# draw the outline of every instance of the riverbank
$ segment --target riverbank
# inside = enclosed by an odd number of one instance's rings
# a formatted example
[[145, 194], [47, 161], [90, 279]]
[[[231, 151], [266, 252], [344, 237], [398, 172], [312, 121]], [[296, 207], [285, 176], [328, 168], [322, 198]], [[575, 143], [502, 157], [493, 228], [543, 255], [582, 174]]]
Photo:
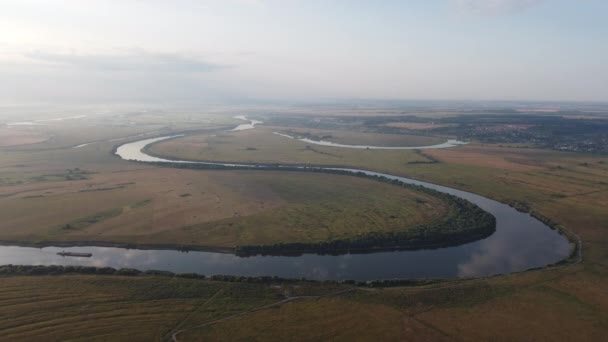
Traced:
[[[368, 260], [386, 265], [386, 258], [400, 258], [402, 266], [412, 262], [411, 269], [378, 269], [377, 275], [353, 266], [352, 271], [360, 278], [375, 279], [387, 277], [397, 278], [423, 276], [427, 274], [450, 276], [481, 276], [491, 274], [515, 272], [555, 263], [569, 255], [569, 248], [563, 237], [546, 232], [547, 226], [527, 215], [517, 214], [512, 208], [473, 194], [449, 188], [395, 176], [354, 169], [326, 168], [324, 172], [332, 172], [344, 174], [359, 174], [363, 176], [385, 177], [390, 180], [427, 187], [463, 198], [479, 205], [481, 209], [492, 212], [496, 217], [497, 228], [495, 233], [484, 239], [460, 246], [436, 249], [431, 252], [423, 251], [411, 251], [383, 253], [374, 253], [361, 256], [361, 261]], [[259, 257], [234, 259], [234, 255], [229, 257], [230, 262], [240, 266], [230, 271], [239, 273], [249, 266], [242, 261], [248, 259], [257, 264], [256, 269], [272, 270], [276, 274], [288, 274], [282, 269], [294, 260], [300, 258], [308, 259], [305, 269], [293, 269], [293, 274], [304, 271], [303, 275], [318, 266], [330, 263], [338, 266], [342, 259], [340, 257], [326, 256], [315, 259], [307, 255], [298, 258], [290, 257], [276, 259]], [[307, 168], [279, 165], [259, 165], [199, 163], [179, 161], [156, 160], [160, 166], [179, 167], [262, 170], [272, 167], [282, 171], [302, 171]], [[161, 140], [165, 137], [159, 137], [122, 145], [122, 152], [129, 146], [133, 146], [134, 157], [127, 157], [123, 159], [137, 160], [142, 148], [146, 146], [148, 142]], [[415, 260], [420, 264], [434, 264], [437, 258], [442, 261], [447, 269], [420, 270], [415, 265]], [[491, 256], [491, 268], [481, 268], [475, 264], [478, 257], [486, 255]], [[487, 254], [496, 250], [495, 244], [501, 244], [501, 255]], [[509, 261], [513, 259], [531, 261], [514, 265]], [[349, 276], [337, 273], [328, 276], [344, 278]], [[424, 258], [435, 259], [432, 263], [425, 263]], [[280, 259], [280, 267], [270, 265]], [[112, 252], [114, 257], [121, 255], [119, 250]], [[319, 167], [313, 168], [304, 171], [318, 171]], [[329, 272], [337, 272], [337, 268]], [[543, 241], [542, 244], [535, 241]], [[357, 246], [349, 246], [353, 249]]]
[[[514, 209], [505, 205], [501, 205], [486, 198], [462, 191], [405, 178], [384, 174], [355, 169], [322, 167], [310, 167], [286, 165], [269, 164], [219, 163], [184, 161], [169, 160], [155, 157], [154, 164], [160, 166], [201, 169], [232, 169], [265, 170], [271, 169], [285, 171], [303, 171], [332, 172], [350, 174], [360, 173], [359, 175], [385, 177], [393, 181], [404, 182], [409, 184], [420, 185], [461, 197], [481, 205], [482, 209], [489, 210], [497, 213], [495, 206], [499, 205], [501, 217], [517, 216], [521, 226], [515, 227], [509, 227], [512, 231], [501, 230], [501, 234], [494, 239], [493, 235], [489, 238], [482, 241], [481, 245], [492, 244], [504, 239], [503, 234], [511, 235], [515, 231], [520, 231], [516, 234], [529, 234], [536, 231], [530, 227], [536, 226], [540, 229], [550, 229], [528, 215], [517, 215]], [[140, 151], [149, 143], [159, 142], [163, 138], [139, 142], [137, 148], [129, 150], [125, 149], [121, 152], [123, 159], [138, 161], [147, 159], [145, 152]], [[528, 242], [531, 250], [524, 249], [523, 254], [540, 252], [538, 244], [530, 243], [530, 235], [526, 238], [520, 238], [513, 240], [513, 244], [518, 244], [519, 251], [509, 251], [514, 255], [507, 255], [503, 257], [513, 257], [522, 252], [521, 248]], [[557, 249], [562, 256], [544, 264], [552, 264], [570, 255], [568, 244], [563, 244], [563, 239], [560, 247], [546, 249], [541, 253], [554, 254]], [[556, 242], [564, 237], [555, 236]], [[522, 229], [522, 226], [527, 226], [527, 229]]]
[[[348, 239], [313, 242], [280, 243], [271, 245], [238, 245], [233, 248], [218, 246], [205, 246], [193, 244], [166, 244], [121, 242], [90, 240], [83, 240], [5, 241], [0, 243], [6, 245], [14, 245], [39, 248], [48, 246], [63, 247], [91, 246], [151, 250], [201, 251], [223, 253], [235, 253], [242, 256], [248, 256], [260, 254], [281, 255], [299, 255], [307, 253], [339, 255], [341, 254], [368, 253], [384, 251], [430, 249], [459, 245], [489, 236], [495, 231], [495, 218], [471, 203], [453, 196], [420, 186], [407, 184], [386, 178], [358, 173], [358, 177], [387, 183], [391, 186], [399, 187], [412, 191], [412, 194], [419, 194], [416, 200], [428, 205], [428, 199], [424, 200], [419, 196], [423, 194], [433, 197], [439, 200], [434, 205], [436, 209], [438, 203], [443, 203], [447, 206], [445, 216], [441, 216], [429, 223], [412, 227], [407, 227], [403, 230], [380, 231], [377, 225], [374, 232], [360, 234]], [[352, 176], [351, 172], [335, 170], [325, 170], [326, 173]], [[309, 171], [320, 172], [320, 170], [307, 170]]]
[[356, 149], [375, 150], [414, 150], [437, 149], [441, 149], [455, 147], [468, 144], [468, 142], [465, 142], [451, 139], [439, 144], [423, 146], [386, 146], [364, 145], [357, 145], [343, 144], [322, 140], [317, 140], [306, 137], [299, 137], [277, 132], [273, 132], [273, 134], [286, 138], [295, 140], [306, 143], [323, 146], [332, 147]]
[[[243, 169], [256, 170], [310, 172], [355, 176], [379, 181], [436, 197], [448, 203], [451, 207], [449, 215], [431, 224], [425, 225], [403, 231], [379, 232], [374, 232], [363, 234], [347, 239], [337, 239], [310, 243], [304, 242], [280, 243], [269, 245], [239, 245], [235, 247], [235, 253], [242, 255], [291, 255], [299, 253], [329, 253], [370, 252], [374, 251], [407, 249], [412, 250], [454, 246], [482, 239], [489, 236], [495, 231], [496, 221], [494, 217], [469, 201], [419, 185], [411, 184], [383, 175], [366, 173], [361, 170], [336, 169], [320, 167], [313, 167], [278, 165], [217, 164], [209, 162], [183, 162], [164, 160], [158, 160], [151, 162], [142, 162], [148, 164], [153, 163], [158, 166], [194, 169], [216, 169], [237, 170]], [[145, 152], [145, 145], [140, 151]]]

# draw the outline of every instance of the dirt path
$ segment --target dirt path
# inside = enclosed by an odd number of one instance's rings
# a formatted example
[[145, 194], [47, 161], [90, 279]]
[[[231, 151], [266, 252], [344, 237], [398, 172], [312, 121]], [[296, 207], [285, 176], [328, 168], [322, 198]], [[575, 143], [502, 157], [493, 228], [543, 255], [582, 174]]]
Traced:
[[197, 310], [199, 310], [204, 307], [210, 302], [223, 292], [223, 289], [220, 289], [214, 294], [210, 297], [201, 303], [198, 304], [191, 312], [186, 314], [184, 318], [179, 321], [168, 333], [164, 335], [162, 339], [163, 341], [168, 340], [169, 335], [172, 334], [171, 336], [174, 340], [175, 331], [181, 327], [188, 319], [194, 315]]
[[289, 297], [283, 300], [273, 303], [265, 305], [246, 311], [222, 318], [190, 327], [191, 328], [182, 329], [177, 331], [172, 334], [172, 342], [178, 342], [177, 336], [181, 333], [197, 328], [201, 328], [217, 323], [225, 321], [259, 311], [278, 305], [300, 299], [318, 299], [333, 296], [344, 293], [356, 290], [356, 288], [350, 288], [348, 289], [339, 291], [323, 295], [315, 296], [301, 296]]

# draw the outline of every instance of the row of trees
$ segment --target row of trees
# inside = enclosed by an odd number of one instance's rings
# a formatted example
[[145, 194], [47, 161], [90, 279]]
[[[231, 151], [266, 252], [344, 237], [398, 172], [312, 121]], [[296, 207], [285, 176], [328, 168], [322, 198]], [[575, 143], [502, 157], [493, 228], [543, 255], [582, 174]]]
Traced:
[[417, 227], [411, 227], [403, 231], [387, 232], [372, 232], [346, 239], [339, 239], [327, 241], [304, 243], [279, 243], [268, 245], [251, 245], [237, 246], [235, 250], [238, 255], [270, 254], [293, 254], [293, 252], [312, 252], [329, 253], [337, 251], [349, 251], [353, 252], [380, 249], [411, 249], [436, 248], [457, 245], [477, 240], [491, 235], [495, 230], [495, 220], [493, 216], [482, 211], [464, 207], [457, 207], [453, 214], [435, 223]]
[[4, 265], [0, 267], [0, 276], [8, 276], [21, 275], [34, 276], [57, 275], [76, 274], [93, 275], [146, 276], [155, 276], [175, 278], [181, 278], [205, 280], [229, 282], [264, 284], [270, 284], [301, 283], [306, 282], [313, 283], [340, 284], [351, 285], [361, 287], [415, 286], [432, 284], [444, 281], [440, 279], [395, 279], [362, 281], [352, 280], [330, 281], [320, 281], [310, 280], [303, 278], [285, 278], [274, 276], [246, 276], [224, 275], [215, 275], [207, 276], [195, 273], [175, 273], [168, 271], [154, 270], [142, 271], [130, 268], [125, 268], [117, 269], [109, 267], [72, 266], [50, 265], [46, 266], [42, 265]]

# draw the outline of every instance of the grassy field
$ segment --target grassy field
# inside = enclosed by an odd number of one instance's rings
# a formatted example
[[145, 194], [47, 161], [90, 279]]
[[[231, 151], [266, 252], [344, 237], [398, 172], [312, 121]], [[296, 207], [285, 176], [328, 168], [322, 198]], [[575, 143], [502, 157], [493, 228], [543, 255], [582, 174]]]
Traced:
[[0, 128], [0, 147], [4, 147], [22, 145], [34, 144], [46, 141], [49, 139], [49, 136], [41, 133], [25, 129], [5, 128]]
[[375, 165], [377, 169], [386, 170], [398, 169], [412, 162], [428, 161], [428, 159], [410, 150], [394, 150], [378, 151], [328, 147], [313, 145], [272, 134], [274, 130], [260, 125], [259, 129], [216, 135], [194, 135], [155, 144], [148, 149], [154, 154], [196, 160], [202, 160], [225, 161], [236, 160], [244, 162], [283, 163], [338, 165], [344, 165], [356, 167], [365, 167], [371, 165]]
[[[458, 148], [424, 151], [440, 162], [432, 164], [418, 164], [394, 163], [394, 156], [378, 151], [378, 159], [355, 157], [356, 164], [371, 170], [387, 171], [478, 193], [489, 197], [527, 207], [558, 222], [579, 235], [583, 241], [584, 263], [562, 269], [518, 274], [479, 282], [474, 285], [457, 284], [444, 290], [427, 290], [419, 292], [405, 288], [366, 292], [351, 300], [382, 305], [387, 312], [385, 322], [366, 318], [368, 305], [362, 305], [360, 311], [350, 304], [349, 309], [329, 317], [309, 308], [310, 303], [292, 303], [281, 310], [268, 311], [248, 317], [245, 325], [244, 318], [191, 332], [193, 338], [199, 334], [206, 338], [219, 339], [219, 331], [228, 332], [226, 339], [242, 340], [249, 333], [286, 335], [300, 332], [303, 340], [322, 336], [337, 339], [356, 339], [356, 335], [366, 336], [364, 331], [351, 336], [348, 323], [325, 325], [327, 319], [339, 321], [338, 315], [348, 321], [355, 320], [352, 316], [366, 320], [360, 324], [375, 334], [388, 333], [392, 339], [433, 340], [573, 340], [588, 341], [601, 340], [608, 331], [608, 298], [602, 289], [608, 288], [608, 254], [604, 248], [608, 240], [608, 162], [607, 156], [562, 152], [530, 148], [512, 148], [489, 145], [472, 144]], [[317, 303], [319, 311], [335, 312], [345, 305], [342, 301], [324, 301]], [[394, 329], [394, 313], [384, 306], [401, 309], [401, 330]], [[303, 320], [290, 318], [299, 316], [295, 312], [305, 312], [304, 316], [310, 318], [306, 329], [299, 330]], [[280, 155], [297, 155], [294, 147], [283, 143]], [[344, 153], [342, 148], [326, 148], [327, 153]], [[353, 160], [347, 160], [344, 165], [353, 165]]]
[[[321, 298], [303, 298], [249, 313], [253, 309], [283, 300], [289, 296], [327, 295], [348, 287], [338, 285], [318, 283], [275, 283], [266, 285], [145, 276], [134, 277], [73, 275], [51, 276], [16, 276], [0, 278], [0, 303], [0, 331], [3, 337], [13, 340], [126, 340], [135, 341], [168, 340], [173, 332], [186, 329], [177, 336], [180, 341], [211, 340], [215, 341], [286, 340], [378, 340], [447, 341], [509, 340], [594, 341], [602, 340], [607, 328], [608, 316], [604, 309], [608, 299], [605, 292], [607, 270], [597, 265], [581, 265], [576, 267], [545, 272], [524, 273], [513, 276], [450, 284], [382, 289], [361, 289]], [[239, 313], [247, 314], [202, 327], [197, 326]]]
[[323, 140], [341, 144], [354, 145], [395, 146], [424, 146], [437, 144], [445, 142], [445, 139], [431, 136], [417, 135], [393, 134], [369, 133], [335, 130], [325, 130], [298, 128], [294, 128], [268, 127], [277, 132], [297, 137], [307, 137], [313, 140]]
[[298, 340], [310, 340], [379, 341], [398, 340], [401, 335], [403, 314], [397, 309], [384, 305], [362, 303], [348, 299], [338, 298], [288, 303], [274, 309], [265, 310], [253, 315], [240, 317], [233, 320], [203, 328], [196, 328], [179, 335], [183, 341], [206, 340], [218, 341], [227, 340], [251, 340], [258, 341], [273, 340], [278, 341], [293, 340], [296, 335]]
[[7, 121], [18, 122], [31, 120], [31, 125], [4, 126], [0, 121], [0, 151], [24, 151], [31, 152], [43, 150], [54, 150], [72, 147], [87, 143], [93, 143], [90, 149], [98, 144], [113, 140], [110, 145], [115, 144], [141, 134], [160, 134], [177, 131], [197, 129], [207, 129], [215, 127], [231, 127], [243, 122], [226, 114], [203, 113], [184, 110], [175, 110], [169, 115], [163, 110], [130, 111], [126, 110], [110, 110], [106, 113], [94, 115], [89, 112], [78, 112], [67, 114], [61, 111], [53, 114], [48, 113], [43, 116], [27, 115]]
[[[305, 150], [306, 143], [290, 140], [280, 140], [262, 129], [216, 137], [196, 136], [181, 138], [153, 145], [150, 150], [158, 155], [190, 159], [274, 163], [279, 162], [288, 163], [349, 166], [413, 177], [483, 194], [504, 201], [517, 201], [530, 204], [536, 202], [553, 201], [608, 188], [608, 157], [588, 155], [529, 148], [512, 148], [474, 144], [449, 149], [427, 150], [422, 154], [411, 151], [355, 150], [345, 148], [314, 146], [315, 151]], [[436, 158], [440, 163], [430, 163], [426, 155]]]
[[447, 213], [447, 205], [432, 196], [364, 179], [334, 175], [249, 171], [210, 171], [176, 170], [165, 168], [148, 168], [133, 171], [91, 173], [81, 180], [34, 183], [0, 187], [0, 215], [3, 219], [0, 229], [0, 241], [100, 241], [151, 244], [182, 244], [229, 248], [245, 244], [269, 244], [283, 242], [316, 242], [349, 237], [373, 231], [398, 231], [440, 218]]
[[203, 321], [210, 320], [277, 301], [283, 289], [244, 284], [155, 277], [134, 278], [114, 276], [69, 276], [13, 277], [0, 278], [1, 289], [0, 294], [0, 333], [3, 340], [22, 341], [34, 341], [38, 340], [53, 341], [140, 341], [167, 340], [172, 331]]
[[[427, 150], [423, 153], [437, 159], [439, 163], [404, 163], [405, 158], [427, 158], [410, 151], [373, 151], [326, 147], [320, 147], [326, 153], [314, 159], [314, 164], [354, 166], [416, 178], [478, 193], [504, 202], [515, 203], [531, 208], [581, 234], [585, 243], [591, 246], [608, 240], [607, 226], [608, 212], [604, 209], [608, 203], [608, 157], [529, 148], [509, 148], [491, 145], [480, 145], [473, 144], [456, 148], [436, 150]], [[232, 135], [225, 138], [226, 143], [214, 149], [201, 149], [199, 153], [200, 159], [217, 159], [229, 161], [271, 162], [284, 157], [286, 162], [300, 163], [308, 161], [298, 142], [277, 143], [271, 146], [271, 136], [263, 134], [263, 129], [244, 135]], [[195, 158], [194, 154], [181, 153], [180, 139], [153, 146], [155, 153], [162, 149], [166, 155], [175, 150], [177, 156]], [[253, 143], [255, 137], [266, 138], [267, 146], [255, 151], [248, 151], [243, 147]], [[353, 158], [341, 158], [343, 162], [337, 162], [330, 156], [339, 154]], [[589, 253], [604, 253], [590, 247]], [[262, 156], [264, 150], [273, 152]]]
[[440, 128], [448, 127], [451, 125], [447, 124], [424, 123], [410, 122], [391, 122], [393, 123], [386, 124], [384, 125], [388, 127], [403, 128], [411, 130], [430, 130]]
[[300, 336], [302, 340], [329, 338], [336, 340], [363, 340], [381, 336], [383, 340], [514, 340], [593, 341], [602, 340], [608, 331], [608, 297], [603, 289], [608, 288], [608, 255], [604, 247], [608, 240], [608, 187], [605, 183], [608, 175], [608, 158], [603, 157], [528, 149], [507, 149], [494, 146], [469, 146], [452, 150], [439, 150], [428, 152], [441, 162], [428, 165], [412, 165], [400, 171], [404, 174], [480, 193], [505, 201], [517, 201], [557, 221], [580, 235], [583, 241], [585, 259], [583, 263], [558, 270], [525, 273], [481, 281], [471, 284], [461, 283], [441, 289], [411, 289], [403, 288], [359, 292], [345, 303], [344, 298], [323, 300], [312, 303], [292, 303], [279, 310], [269, 310], [244, 318], [189, 332], [191, 339], [232, 340], [246, 340], [248, 335], [255, 334], [269, 339], [273, 336]]
[[[408, 162], [429, 160], [413, 151], [365, 151], [315, 146], [315, 151], [306, 150], [304, 143], [276, 137], [263, 128], [216, 137], [195, 136], [154, 145], [154, 152], [196, 159], [260, 162], [284, 162], [355, 166], [409, 176], [477, 193], [530, 208], [576, 232], [583, 241], [584, 261], [577, 265], [478, 280], [413, 288], [362, 289], [337, 296], [292, 301], [201, 328], [192, 327], [285, 298], [284, 293], [307, 294], [308, 283], [260, 285], [168, 278], [64, 275], [0, 277], [0, 336], [13, 340], [156, 340], [169, 338], [171, 331], [192, 328], [179, 335], [180, 341], [195, 340], [270, 340], [396, 340], [601, 341], [608, 333], [608, 219], [608, 157], [537, 149], [473, 144], [452, 149], [424, 151], [439, 162], [426, 164]], [[322, 206], [349, 206], [358, 220], [356, 194], [372, 192], [382, 184], [361, 180], [355, 185], [348, 177], [338, 176], [325, 182], [292, 174], [214, 171], [172, 170], [122, 162], [108, 153], [113, 143], [103, 143], [80, 150], [60, 149], [49, 151], [0, 151], [2, 218], [29, 219], [25, 208], [3, 208], [19, 202], [40, 210], [70, 210], [70, 205], [58, 205], [67, 198], [95, 198], [85, 215], [74, 211], [69, 221], [45, 217], [65, 237], [93, 230], [102, 239], [122, 231], [110, 222], [123, 217], [124, 226], [137, 233], [138, 222], [144, 217], [204, 231], [207, 221], [191, 221], [204, 205], [215, 219], [257, 225], [271, 211], [287, 220], [301, 214], [300, 224], [317, 221], [303, 213], [320, 211]], [[366, 205], [386, 206], [396, 199], [405, 200], [391, 188], [367, 199]], [[347, 227], [342, 215], [323, 211], [334, 227]], [[84, 180], [64, 180], [76, 168], [87, 172]], [[60, 229], [65, 223], [79, 224], [97, 221], [73, 232]], [[327, 192], [342, 202], [308, 201]], [[314, 293], [329, 293], [336, 289], [320, 282]], [[223, 193], [226, 206], [213, 207], [215, 194]], [[379, 211], [365, 218], [370, 222], [391, 213]], [[392, 203], [393, 210], [409, 220], [406, 210]], [[18, 229], [26, 232], [32, 227], [19, 222]], [[85, 206], [87, 201], [73, 200], [73, 205]], [[42, 206], [44, 196], [55, 198]], [[159, 228], [158, 237], [168, 238]], [[14, 227], [1, 234], [14, 233]], [[262, 197], [264, 208], [256, 199]]]
[[[605, 303], [607, 297], [599, 289], [607, 283], [600, 279], [606, 276], [606, 271], [596, 267], [586, 270], [556, 270], [550, 274], [526, 273], [511, 277], [482, 280], [474, 282], [413, 288], [396, 288], [376, 290], [359, 290], [336, 297], [289, 303], [275, 309], [270, 309], [201, 328], [193, 329], [182, 335], [182, 340], [244, 341], [256, 336], [261, 340], [281, 340], [296, 336], [298, 340], [330, 340], [445, 341], [459, 340], [470, 341], [488, 340], [511, 341], [534, 341], [538, 340], [561, 341], [595, 341], [602, 340], [607, 328], [608, 315], [598, 303]], [[582, 285], [596, 289], [590, 297], [581, 297]]]
[[[351, 177], [256, 172], [202, 172], [149, 167], [123, 161], [111, 155], [110, 151], [113, 146], [130, 139], [114, 140], [118, 137], [137, 135], [169, 124], [167, 117], [155, 112], [136, 112], [107, 118], [103, 124], [92, 126], [101, 118], [79, 119], [33, 128], [54, 137], [52, 141], [44, 144], [25, 145], [20, 148], [0, 150], [0, 214], [4, 218], [0, 228], [0, 240], [44, 243], [51, 241], [94, 241], [151, 244], [182, 244], [228, 248], [245, 244], [269, 244], [281, 242], [312, 242], [344, 238], [373, 231], [390, 231], [401, 230], [437, 219], [446, 213], [446, 205], [431, 197], [371, 181]], [[238, 123], [242, 121], [223, 116], [205, 116], [201, 118], [184, 113], [173, 116], [172, 129], [208, 128], [219, 123]], [[72, 148], [75, 144], [93, 141], [97, 143], [79, 148]], [[124, 124], [132, 121], [142, 123], [133, 127]], [[328, 156], [308, 150], [315, 156]], [[414, 153], [411, 158], [422, 158]]]

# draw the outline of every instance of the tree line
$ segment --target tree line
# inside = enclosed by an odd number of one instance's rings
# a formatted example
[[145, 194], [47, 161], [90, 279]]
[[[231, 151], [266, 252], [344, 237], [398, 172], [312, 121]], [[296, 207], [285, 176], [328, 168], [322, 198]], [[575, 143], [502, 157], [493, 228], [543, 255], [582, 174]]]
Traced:
[[108, 275], [138, 277], [151, 276], [192, 279], [238, 283], [266, 284], [264, 285], [294, 283], [310, 283], [341, 284], [362, 287], [416, 286], [433, 284], [445, 281], [441, 279], [394, 279], [362, 281], [358, 280], [312, 280], [304, 278], [286, 278], [275, 276], [248, 276], [226, 275], [213, 275], [207, 276], [202, 274], [192, 273], [176, 273], [168, 271], [156, 270], [141, 271], [136, 269], [128, 268], [123, 268], [117, 269], [110, 267], [74, 266], [50, 265], [2, 265], [0, 268], [0, 276], [54, 276], [74, 274], [89, 275]]

